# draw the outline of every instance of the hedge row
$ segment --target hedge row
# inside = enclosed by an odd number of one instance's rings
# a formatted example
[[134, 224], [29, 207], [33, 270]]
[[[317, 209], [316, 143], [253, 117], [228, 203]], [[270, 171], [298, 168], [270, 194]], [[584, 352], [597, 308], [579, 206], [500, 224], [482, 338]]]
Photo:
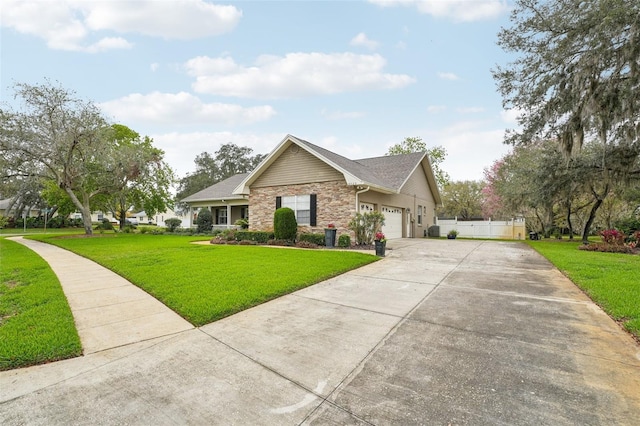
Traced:
[[276, 239], [273, 232], [257, 231], [235, 231], [235, 239], [238, 241], [254, 241], [260, 244], [266, 244], [270, 240]]

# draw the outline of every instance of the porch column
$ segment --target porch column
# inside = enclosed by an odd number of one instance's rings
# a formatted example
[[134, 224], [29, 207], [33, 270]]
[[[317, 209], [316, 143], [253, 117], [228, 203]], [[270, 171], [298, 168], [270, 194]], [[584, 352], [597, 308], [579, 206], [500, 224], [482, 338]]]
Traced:
[[230, 229], [231, 227], [231, 218], [232, 220], [231, 213], [231, 205], [229, 204], [227, 204], [227, 229]]

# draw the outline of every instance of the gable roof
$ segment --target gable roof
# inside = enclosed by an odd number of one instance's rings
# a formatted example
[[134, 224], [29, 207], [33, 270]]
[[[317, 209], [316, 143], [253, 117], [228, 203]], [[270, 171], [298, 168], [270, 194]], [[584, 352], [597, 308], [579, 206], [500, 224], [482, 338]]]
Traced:
[[181, 202], [192, 202], [217, 200], [240, 199], [245, 198], [240, 194], [234, 194], [234, 190], [250, 173], [240, 173], [242, 174], [237, 174], [215, 184], [204, 189], [181, 200]]
[[369, 158], [357, 160], [351, 160], [333, 152], [291, 135], [287, 135], [280, 143], [234, 190], [234, 194], [248, 194], [250, 185], [290, 146], [294, 144], [298, 146], [343, 174], [346, 184], [356, 186], [365, 186], [382, 193], [390, 194], [399, 193], [406, 182], [416, 169], [422, 165], [432, 194], [437, 205], [442, 203], [433, 172], [426, 152]]

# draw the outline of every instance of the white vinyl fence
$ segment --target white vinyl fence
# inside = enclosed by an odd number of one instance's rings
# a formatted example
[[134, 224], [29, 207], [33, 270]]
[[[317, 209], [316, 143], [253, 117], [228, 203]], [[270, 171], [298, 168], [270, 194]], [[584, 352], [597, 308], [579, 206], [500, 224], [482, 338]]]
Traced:
[[481, 238], [526, 240], [526, 227], [524, 218], [518, 218], [506, 221], [494, 221], [490, 220], [482, 221], [460, 221], [456, 219], [436, 219], [436, 225], [439, 226], [439, 232], [442, 237], [446, 236], [450, 230], [454, 230], [458, 231], [458, 236], [465, 238]]

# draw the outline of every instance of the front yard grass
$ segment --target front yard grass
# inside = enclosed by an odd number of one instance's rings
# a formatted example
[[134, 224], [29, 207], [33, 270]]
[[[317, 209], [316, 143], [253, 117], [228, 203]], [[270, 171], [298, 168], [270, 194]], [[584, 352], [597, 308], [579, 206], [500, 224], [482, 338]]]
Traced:
[[217, 245], [197, 245], [189, 243], [199, 238], [167, 235], [111, 234], [92, 238], [51, 238], [40, 236], [34, 238], [54, 244], [93, 260], [114, 271], [145, 290], [196, 326], [203, 325], [377, 260], [376, 256], [354, 252], [329, 250], [305, 250], [274, 247]]
[[21, 367], [78, 356], [82, 353], [81, 344], [68, 303], [56, 276], [45, 261], [29, 249], [15, 242], [0, 238], [0, 370], [4, 370]]
[[580, 243], [575, 243], [563, 241], [527, 241], [528, 244], [549, 260], [578, 286], [586, 292], [592, 300], [600, 306], [613, 318], [622, 323], [627, 330], [640, 340], [640, 256], [635, 255], [581, 251], [577, 250]]

